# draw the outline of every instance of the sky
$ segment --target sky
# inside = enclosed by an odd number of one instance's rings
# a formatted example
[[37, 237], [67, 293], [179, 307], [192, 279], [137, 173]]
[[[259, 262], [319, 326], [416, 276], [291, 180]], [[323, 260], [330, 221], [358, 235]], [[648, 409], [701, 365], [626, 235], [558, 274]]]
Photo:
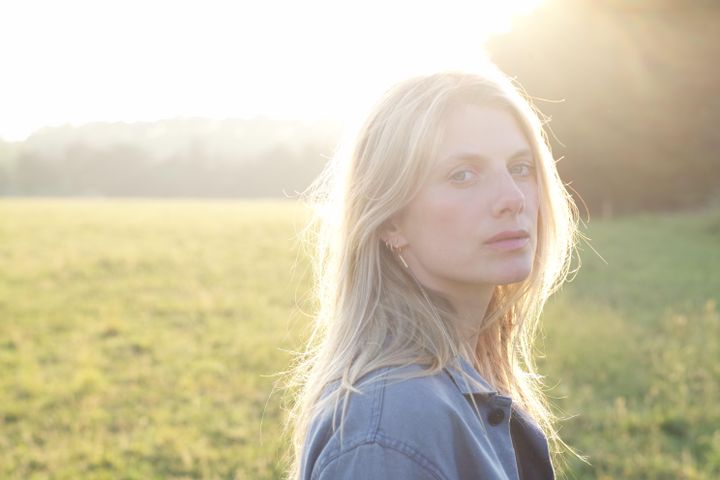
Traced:
[[203, 116], [213, 118], [246, 118], [256, 116], [316, 120], [350, 118], [396, 80], [420, 73], [447, 68], [472, 68], [484, 59], [483, 45], [489, 36], [510, 31], [514, 17], [529, 14], [541, 0], [448, 0], [444, 1], [368, 0], [350, 2], [339, 0], [187, 1], [139, 0], [6, 0], [0, 7], [0, 139], [19, 142], [40, 127], [67, 124], [79, 125], [93, 121], [146, 121], [183, 116]]

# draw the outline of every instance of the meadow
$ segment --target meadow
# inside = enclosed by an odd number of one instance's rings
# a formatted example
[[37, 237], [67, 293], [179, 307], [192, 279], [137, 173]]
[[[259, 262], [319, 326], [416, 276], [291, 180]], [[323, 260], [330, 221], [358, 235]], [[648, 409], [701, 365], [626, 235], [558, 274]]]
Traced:
[[[297, 237], [307, 213], [302, 206], [289, 201], [0, 200], [0, 479], [281, 479], [287, 442], [281, 437], [284, 399], [279, 377], [308, 333], [312, 302], [307, 298], [310, 276], [306, 259]], [[560, 430], [566, 442], [588, 457], [589, 464], [570, 457], [567, 477], [582, 479], [720, 479], [720, 209], [691, 213], [640, 215], [611, 220], [592, 220], [584, 231], [593, 247], [580, 243], [580, 272], [548, 303], [539, 340], [539, 366], [562, 421]]]

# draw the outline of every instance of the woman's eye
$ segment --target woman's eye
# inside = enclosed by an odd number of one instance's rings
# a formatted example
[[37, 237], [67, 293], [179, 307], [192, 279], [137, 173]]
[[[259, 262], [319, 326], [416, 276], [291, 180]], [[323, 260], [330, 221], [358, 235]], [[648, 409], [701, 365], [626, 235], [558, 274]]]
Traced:
[[533, 164], [528, 163], [519, 164], [515, 165], [510, 168], [511, 173], [516, 174], [520, 176], [530, 176], [535, 167]]
[[461, 170], [451, 175], [450, 180], [456, 183], [461, 183], [466, 182], [472, 179], [474, 174], [471, 170]]

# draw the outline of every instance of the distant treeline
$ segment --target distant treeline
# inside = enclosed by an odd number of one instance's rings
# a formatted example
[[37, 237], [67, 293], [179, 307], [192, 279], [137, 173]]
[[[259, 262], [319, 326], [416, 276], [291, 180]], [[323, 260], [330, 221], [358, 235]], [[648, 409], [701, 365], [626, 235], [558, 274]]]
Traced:
[[[493, 60], [521, 82], [543, 112], [551, 118], [551, 139], [561, 175], [593, 214], [697, 207], [720, 201], [720, 33], [720, 2], [669, 0], [548, 0], [535, 12], [516, 23], [511, 33], [497, 37], [487, 46]], [[21, 143], [0, 143], [0, 195], [85, 196], [259, 197], [291, 196], [306, 188], [332, 154], [340, 135], [337, 126], [261, 119], [224, 121], [195, 118], [142, 123], [100, 123], [77, 127], [45, 128]]]
[[337, 127], [320, 123], [308, 124], [259, 118], [251, 120], [217, 120], [192, 118], [134, 123], [95, 123], [77, 127], [68, 126], [42, 129], [29, 137], [25, 142], [0, 144], [0, 195], [57, 196], [227, 197], [266, 197], [295, 196], [312, 182], [332, 154], [339, 136]]

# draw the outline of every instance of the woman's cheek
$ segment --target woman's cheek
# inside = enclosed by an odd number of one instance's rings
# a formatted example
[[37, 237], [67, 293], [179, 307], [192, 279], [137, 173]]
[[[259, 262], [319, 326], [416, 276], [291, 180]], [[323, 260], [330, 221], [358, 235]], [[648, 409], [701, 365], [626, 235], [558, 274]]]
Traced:
[[455, 225], [461, 220], [465, 213], [468, 204], [468, 200], [455, 192], [444, 190], [439, 190], [429, 197], [427, 202], [425, 202], [425, 213], [428, 222], [441, 228], [446, 229]]

